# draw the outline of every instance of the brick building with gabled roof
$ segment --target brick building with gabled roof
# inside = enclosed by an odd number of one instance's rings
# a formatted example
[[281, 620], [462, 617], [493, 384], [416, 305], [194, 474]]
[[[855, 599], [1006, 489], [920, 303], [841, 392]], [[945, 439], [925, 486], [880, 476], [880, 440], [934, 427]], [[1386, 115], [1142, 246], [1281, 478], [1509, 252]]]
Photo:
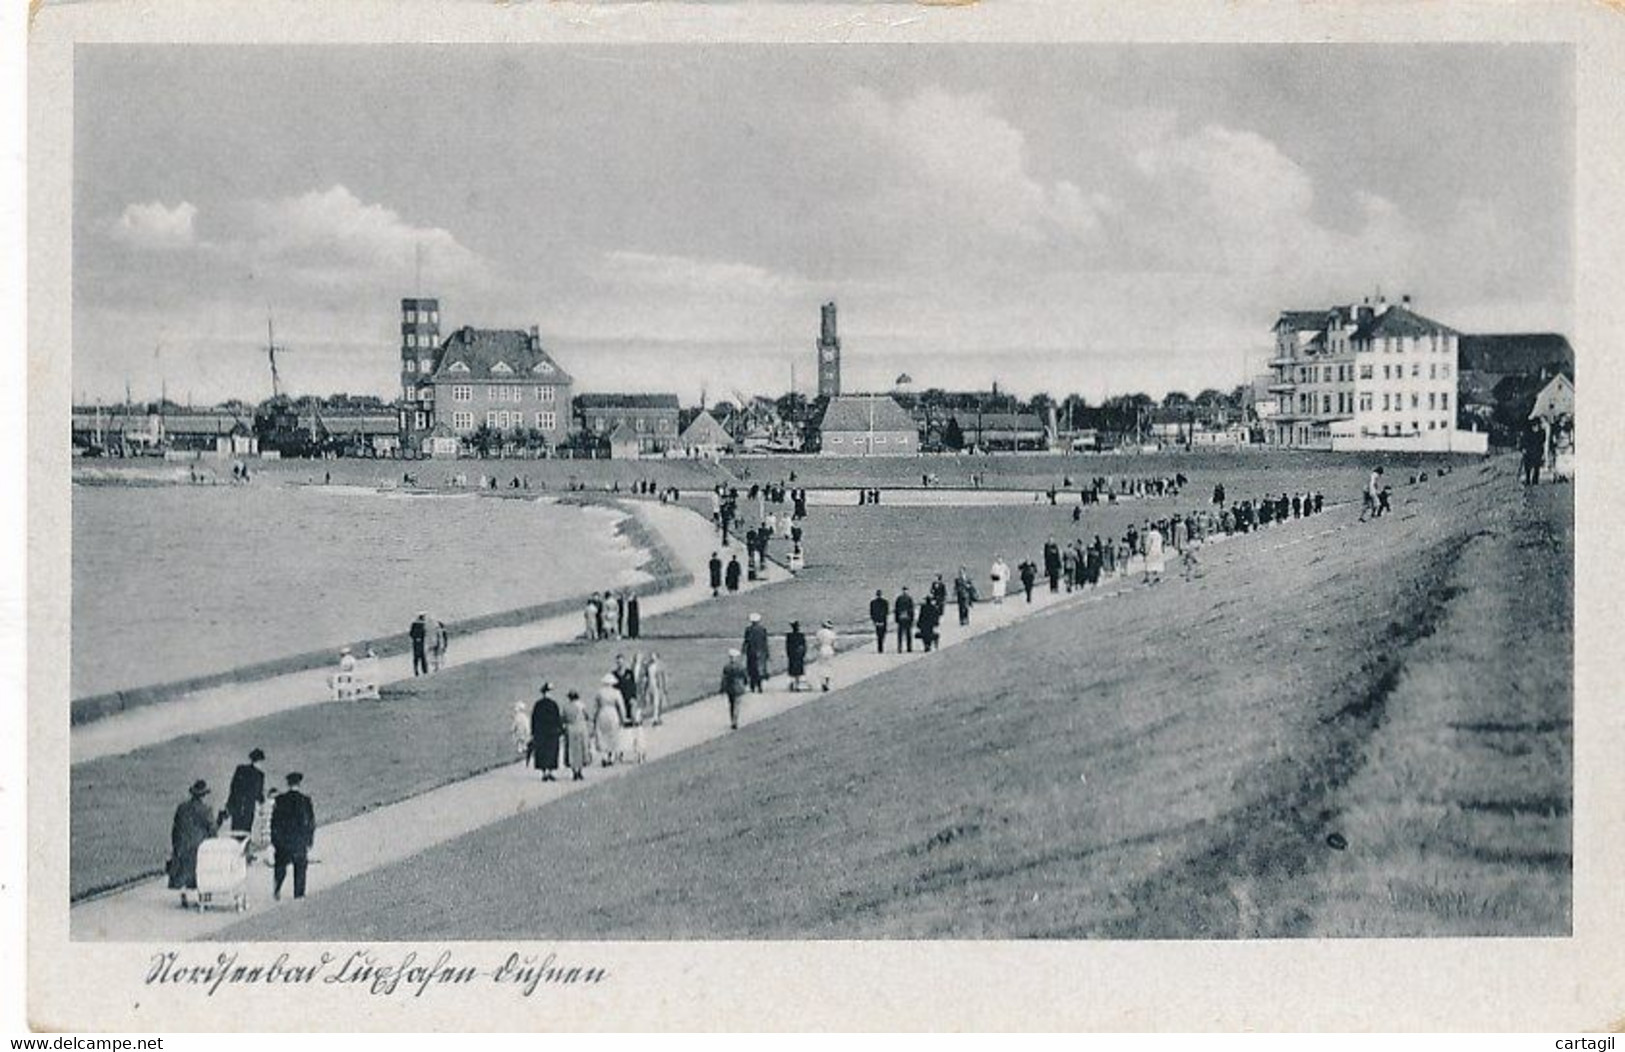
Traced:
[[[571, 402], [572, 377], [556, 362], [542, 345], [538, 330], [481, 329], [466, 326], [450, 332], [417, 366], [414, 393], [403, 412], [413, 416], [412, 425], [402, 432], [429, 435], [443, 425], [464, 444], [481, 425], [505, 437], [524, 432], [539, 432], [549, 447], [560, 445], [569, 435], [572, 425]], [[443, 432], [434, 448], [444, 451]]]
[[914, 418], [890, 396], [869, 395], [865, 396], [838, 396], [830, 399], [819, 425], [823, 454], [828, 456], [913, 455], [919, 453], [919, 430]]
[[656, 393], [597, 393], [579, 395], [573, 400], [574, 410], [583, 431], [600, 436], [611, 436], [624, 427], [631, 438], [623, 437], [622, 442], [633, 441], [640, 453], [663, 453], [680, 445], [680, 404], [676, 394]]

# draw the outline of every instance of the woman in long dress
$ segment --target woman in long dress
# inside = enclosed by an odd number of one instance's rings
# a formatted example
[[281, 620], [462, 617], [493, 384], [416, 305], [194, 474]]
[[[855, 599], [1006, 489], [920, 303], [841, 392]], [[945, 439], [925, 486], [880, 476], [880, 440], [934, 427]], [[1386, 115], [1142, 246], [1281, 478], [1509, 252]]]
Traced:
[[837, 636], [832, 621], [825, 619], [816, 635], [819, 649], [819, 665], [821, 677], [821, 689], [826, 692], [831, 689], [832, 663], [836, 653], [835, 646]]
[[565, 765], [572, 769], [572, 780], [584, 780], [583, 769], [591, 764], [589, 716], [578, 692], [570, 690], [562, 714], [564, 755]]
[[623, 707], [624, 701], [613, 674], [606, 674], [596, 695], [592, 714], [596, 749], [602, 766], [611, 766], [619, 756]]
[[535, 768], [540, 771], [543, 781], [553, 781], [559, 764], [560, 739], [565, 729], [563, 717], [557, 704], [550, 694], [551, 684], [545, 683], [541, 686], [539, 696], [530, 714], [528, 724], [531, 757]]
[[1165, 566], [1164, 543], [1161, 530], [1157, 528], [1148, 528], [1146, 532], [1145, 574], [1144, 581], [1150, 584], [1155, 574], [1155, 579], [1160, 581]]
[[666, 670], [657, 652], [651, 652], [644, 669], [643, 694], [645, 711], [650, 714], [652, 726], [660, 726], [663, 721], [663, 710], [669, 700], [669, 689]]
[[995, 604], [1002, 604], [1006, 593], [1009, 576], [1009, 568], [1001, 556], [996, 556], [990, 571], [992, 583], [992, 599]]
[[216, 835], [219, 823], [215, 814], [206, 801], [210, 790], [205, 780], [199, 779], [190, 786], [188, 799], [177, 807], [173, 817], [171, 841], [171, 855], [167, 867], [169, 888], [181, 890], [183, 906], [186, 902], [186, 891], [197, 889], [197, 853], [202, 843]]

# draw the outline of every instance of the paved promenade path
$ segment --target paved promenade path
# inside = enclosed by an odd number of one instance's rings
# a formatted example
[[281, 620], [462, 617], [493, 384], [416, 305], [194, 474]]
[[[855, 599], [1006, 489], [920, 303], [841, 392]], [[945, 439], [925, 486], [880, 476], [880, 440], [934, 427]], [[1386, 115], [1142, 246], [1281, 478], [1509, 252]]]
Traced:
[[[287, 710], [330, 701], [327, 679], [335, 669], [322, 668], [212, 688], [74, 727], [70, 735], [71, 763], [79, 763]], [[707, 582], [709, 556], [718, 547], [715, 529], [697, 513], [684, 507], [644, 501], [626, 501], [626, 505], [662, 540], [694, 580], [690, 585], [639, 599], [644, 619], [712, 598]], [[580, 637], [583, 622], [579, 610], [525, 624], [492, 629], [453, 638], [446, 667], [504, 657], [543, 646], [565, 643]], [[378, 658], [380, 686], [412, 679], [411, 653]], [[741, 585], [745, 589], [786, 579], [788, 572], [770, 563], [765, 580]]]
[[[309, 876], [311, 896], [371, 870], [395, 863], [490, 824], [631, 773], [637, 765], [591, 768], [584, 782], [541, 782], [536, 773], [515, 763], [319, 829]], [[69, 911], [72, 939], [143, 943], [216, 937], [243, 916], [229, 911], [200, 914], [179, 909], [177, 896], [160, 877], [78, 904]], [[974, 607], [971, 626], [959, 629], [949, 608], [945, 647], [1042, 615], [1116, 600], [1143, 591], [1136, 559], [1127, 574], [1082, 592], [1051, 594], [1041, 584], [1029, 605], [1018, 590], [1000, 605], [983, 602]], [[645, 727], [647, 762], [655, 762], [694, 746], [729, 734], [726, 700], [715, 694], [670, 713], [660, 728]], [[1206, 546], [1201, 552], [1208, 573], [1245, 552], [1252, 557], [1355, 527], [1353, 516], [1346, 512], [1292, 523]], [[845, 649], [832, 661], [834, 690], [848, 689], [871, 677], [927, 657], [924, 652], [875, 654], [872, 635], [846, 638]], [[771, 678], [764, 693], [746, 695], [742, 722], [746, 727], [827, 696], [817, 690], [792, 693], [783, 674]], [[271, 898], [271, 869], [258, 863], [250, 869], [249, 896], [253, 912], [300, 907], [288, 897], [279, 903]], [[1170, 550], [1166, 587], [1178, 587], [1177, 555]], [[709, 558], [710, 526], [691, 515], [704, 529], [705, 557]], [[311, 785], [320, 818], [321, 786]], [[816, 684], [821, 674], [815, 663], [808, 680]]]

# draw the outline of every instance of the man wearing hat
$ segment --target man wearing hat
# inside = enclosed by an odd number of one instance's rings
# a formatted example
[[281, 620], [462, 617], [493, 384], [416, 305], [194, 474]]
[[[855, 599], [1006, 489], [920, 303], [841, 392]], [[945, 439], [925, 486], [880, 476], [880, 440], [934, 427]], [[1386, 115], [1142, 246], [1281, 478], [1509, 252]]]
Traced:
[[199, 779], [190, 786], [188, 799], [178, 806], [173, 817], [171, 841], [171, 856], [167, 864], [168, 888], [182, 890], [182, 905], [186, 904], [185, 890], [197, 888], [197, 853], [202, 843], [216, 835], [218, 828], [217, 819], [206, 800], [211, 791], [205, 780]]
[[885, 598], [882, 590], [877, 589], [869, 607], [870, 618], [875, 630], [877, 647], [877, 652], [883, 653], [884, 649], [890, 615], [890, 605]]
[[428, 616], [426, 611], [420, 611], [416, 618], [411, 624], [409, 631], [413, 654], [413, 676], [423, 675], [430, 672], [426, 650], [426, 643], [428, 635]]
[[542, 780], [553, 781], [558, 767], [561, 741], [564, 734], [564, 723], [562, 711], [550, 694], [551, 683], [543, 683], [530, 715], [530, 740], [531, 756], [536, 770], [540, 771]]
[[768, 635], [760, 613], [753, 612], [749, 616], [749, 623], [744, 634], [743, 642], [748, 682], [751, 690], [760, 693], [763, 689], [763, 681], [769, 674], [769, 644]]
[[248, 763], [238, 765], [234, 770], [225, 807], [230, 817], [232, 831], [249, 833], [253, 830], [255, 813], [258, 806], [264, 802], [265, 774], [261, 766], [266, 757], [262, 749], [255, 748], [248, 754]]
[[741, 700], [747, 688], [747, 674], [741, 663], [741, 652], [737, 649], [730, 649], [721, 677], [721, 690], [728, 698], [730, 726], [737, 731], [739, 724], [740, 708]]
[[293, 893], [296, 900], [305, 895], [308, 852], [313, 843], [316, 826], [312, 801], [300, 789], [303, 779], [302, 773], [292, 772], [287, 775], [288, 790], [277, 797], [272, 811], [271, 826], [271, 839], [274, 852], [274, 874], [273, 897], [280, 900], [282, 886], [289, 867], [293, 868]]

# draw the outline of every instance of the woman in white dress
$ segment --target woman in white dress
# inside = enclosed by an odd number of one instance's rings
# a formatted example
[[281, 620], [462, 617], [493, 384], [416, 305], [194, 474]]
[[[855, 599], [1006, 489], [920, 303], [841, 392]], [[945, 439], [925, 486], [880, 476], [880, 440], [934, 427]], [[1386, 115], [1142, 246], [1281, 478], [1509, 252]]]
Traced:
[[651, 652], [643, 671], [643, 679], [641, 685], [644, 701], [644, 708], [651, 718], [651, 726], [661, 726], [663, 709], [668, 699], [668, 687], [666, 671], [657, 652]]
[[531, 748], [530, 715], [524, 701], [516, 701], [512, 711], [511, 733], [516, 753], [522, 764], [529, 762]]
[[837, 637], [832, 621], [825, 619], [815, 637], [818, 644], [819, 667], [823, 692], [831, 690], [832, 663], [836, 653], [835, 646]]
[[1151, 583], [1155, 574], [1155, 580], [1160, 581], [1165, 566], [1164, 543], [1160, 528], [1152, 527], [1146, 531], [1145, 583]]
[[616, 677], [606, 673], [595, 696], [592, 714], [595, 751], [599, 753], [601, 765], [607, 767], [612, 765], [619, 756], [621, 749], [622, 712], [624, 700], [616, 685]]
[[1001, 556], [996, 556], [990, 571], [992, 583], [992, 600], [995, 605], [1001, 605], [1006, 594], [1009, 577], [1009, 568]]

